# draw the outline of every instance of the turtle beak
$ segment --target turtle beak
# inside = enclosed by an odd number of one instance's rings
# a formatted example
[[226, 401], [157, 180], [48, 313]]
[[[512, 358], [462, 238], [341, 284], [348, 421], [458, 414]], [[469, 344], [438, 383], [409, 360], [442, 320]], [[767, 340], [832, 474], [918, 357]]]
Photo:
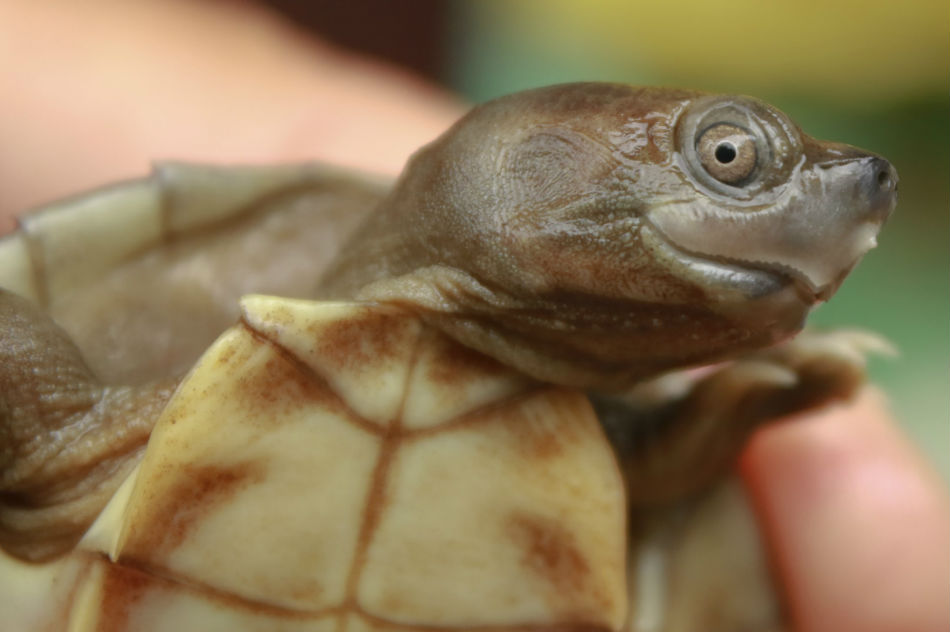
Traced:
[[811, 199], [822, 202], [800, 211], [834, 219], [830, 224], [816, 224], [815, 230], [825, 229], [830, 234], [815, 239], [816, 245], [822, 245], [813, 254], [812, 260], [797, 266], [799, 280], [818, 301], [824, 301], [831, 297], [863, 255], [877, 244], [877, 234], [896, 206], [898, 181], [896, 169], [884, 158], [847, 145], [812, 141], [806, 144], [806, 163], [803, 173], [803, 182], [812, 192]]
[[857, 186], [854, 192], [853, 208], [857, 209], [870, 220], [882, 225], [896, 206], [899, 177], [896, 170], [891, 163], [882, 157], [849, 145], [838, 143], [819, 142], [807, 137], [804, 149], [806, 163], [823, 170], [843, 170], [856, 172], [854, 176]]

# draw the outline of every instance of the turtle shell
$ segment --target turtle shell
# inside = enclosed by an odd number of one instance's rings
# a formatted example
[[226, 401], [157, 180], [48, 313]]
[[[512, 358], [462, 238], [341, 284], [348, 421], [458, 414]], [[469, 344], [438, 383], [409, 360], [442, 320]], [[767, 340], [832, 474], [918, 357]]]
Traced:
[[153, 430], [143, 457], [72, 554], [44, 566], [29, 566], [6, 559], [0, 577], [8, 605], [19, 601], [22, 621], [6, 623], [25, 628], [113, 629], [512, 629], [620, 629], [627, 612], [626, 577], [627, 533], [624, 485], [615, 457], [587, 398], [577, 391], [539, 384], [449, 340], [399, 308], [369, 304], [312, 302], [251, 295], [242, 301], [241, 321], [218, 339], [183, 380]]
[[182, 374], [237, 317], [239, 297], [252, 293], [312, 298], [321, 273], [347, 237], [383, 197], [391, 184], [389, 180], [317, 163], [269, 166], [213, 166], [160, 162], [149, 177], [121, 183], [54, 203], [21, 218], [19, 231], [0, 239], [0, 286], [35, 302], [70, 336], [97, 377], [109, 384], [136, 384]]

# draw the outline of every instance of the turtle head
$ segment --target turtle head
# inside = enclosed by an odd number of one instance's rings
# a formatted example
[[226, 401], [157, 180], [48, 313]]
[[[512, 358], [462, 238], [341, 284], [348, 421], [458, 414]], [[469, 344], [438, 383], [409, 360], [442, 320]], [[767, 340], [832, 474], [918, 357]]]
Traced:
[[355, 240], [365, 247], [350, 249], [330, 278], [345, 294], [408, 304], [455, 338], [539, 378], [573, 386], [601, 388], [620, 385], [670, 368], [716, 361], [787, 338], [799, 330], [811, 306], [829, 297], [869, 247], [895, 204], [897, 174], [886, 160], [851, 147], [816, 141], [803, 134], [781, 111], [752, 98], [610, 84], [569, 84], [520, 93], [481, 105], [411, 160], [386, 203]]
[[725, 270], [734, 269], [733, 279], [745, 296], [774, 293], [780, 286], [794, 285], [803, 304], [810, 305], [829, 298], [863, 255], [876, 244], [876, 235], [896, 204], [897, 173], [887, 160], [847, 145], [819, 141], [802, 133], [783, 113], [760, 101], [746, 97], [708, 96], [694, 99], [677, 119], [674, 144], [669, 151], [670, 170], [678, 181], [675, 195], [655, 197], [642, 211], [644, 241], [669, 252], [678, 251], [683, 262], [690, 256]]

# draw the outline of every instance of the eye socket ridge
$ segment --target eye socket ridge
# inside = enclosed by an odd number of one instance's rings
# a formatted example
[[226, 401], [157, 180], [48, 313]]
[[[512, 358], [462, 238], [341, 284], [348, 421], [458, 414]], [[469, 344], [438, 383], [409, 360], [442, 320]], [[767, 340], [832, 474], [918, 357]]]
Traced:
[[[712, 95], [695, 100], [676, 121], [676, 159], [686, 179], [703, 194], [732, 208], [757, 208], [781, 195], [801, 155], [802, 147], [798, 129], [784, 114], [757, 100], [736, 95]], [[725, 160], [730, 154], [730, 144], [736, 152], [731, 161]]]

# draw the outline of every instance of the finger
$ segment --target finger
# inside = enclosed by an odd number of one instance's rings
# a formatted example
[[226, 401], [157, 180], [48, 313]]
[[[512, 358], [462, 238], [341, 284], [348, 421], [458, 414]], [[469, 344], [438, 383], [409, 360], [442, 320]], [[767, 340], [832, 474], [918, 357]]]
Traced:
[[865, 390], [854, 404], [778, 424], [756, 435], [742, 460], [742, 470], [767, 535], [794, 623], [804, 629], [910, 630], [947, 629], [950, 624], [950, 510], [945, 485], [891, 422], [880, 395]]
[[180, 159], [213, 162], [267, 162], [318, 159], [378, 171], [397, 172], [411, 152], [440, 133], [461, 113], [462, 105], [441, 91], [386, 66], [361, 60], [313, 41], [267, 11], [249, 3], [211, 3], [182, 0], [91, 0], [81, 3], [40, 3], [22, 0], [0, 3], [0, 98], [5, 112], [0, 121], [0, 219], [41, 203], [115, 180], [144, 174], [154, 159]]

